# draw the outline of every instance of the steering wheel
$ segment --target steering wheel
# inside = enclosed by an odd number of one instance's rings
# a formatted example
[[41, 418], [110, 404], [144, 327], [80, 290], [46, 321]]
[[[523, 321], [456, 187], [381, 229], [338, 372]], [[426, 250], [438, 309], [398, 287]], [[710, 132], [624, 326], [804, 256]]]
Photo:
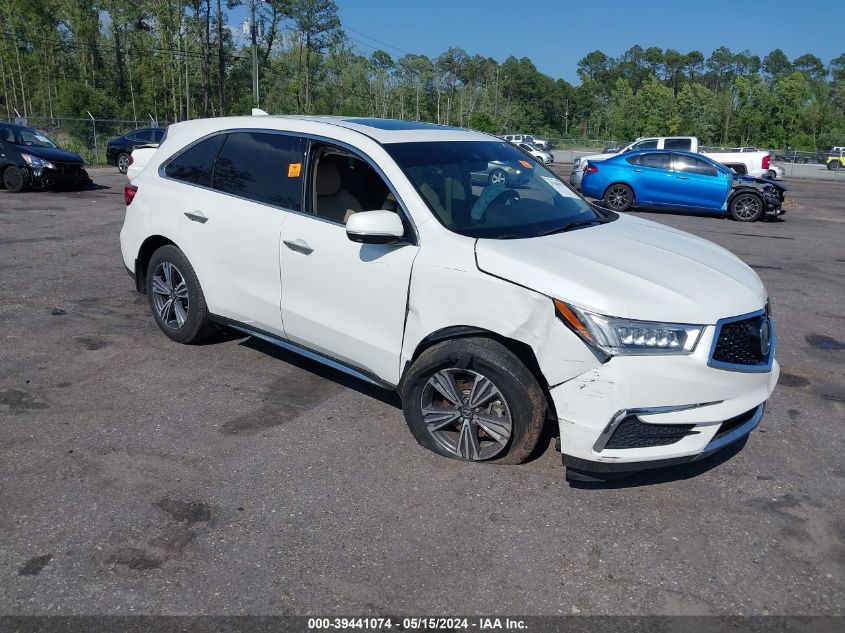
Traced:
[[491, 200], [487, 206], [488, 209], [498, 204], [506, 205], [520, 200], [520, 196], [518, 192], [512, 189], [506, 189], [506, 190], [498, 194]]

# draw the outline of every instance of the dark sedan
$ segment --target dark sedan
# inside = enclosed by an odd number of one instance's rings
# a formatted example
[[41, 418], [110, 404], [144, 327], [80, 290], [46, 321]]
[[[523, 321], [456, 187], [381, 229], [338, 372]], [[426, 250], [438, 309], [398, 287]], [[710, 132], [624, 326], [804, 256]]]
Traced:
[[133, 150], [143, 146], [156, 145], [160, 144], [165, 134], [165, 130], [161, 128], [141, 128], [128, 133], [125, 135], [108, 141], [106, 152], [107, 162], [110, 165], [116, 166], [121, 173], [125, 174], [129, 165], [129, 159]]
[[0, 182], [8, 191], [17, 193], [28, 187], [41, 189], [65, 187], [79, 189], [87, 187], [91, 181], [85, 169], [83, 160], [78, 154], [61, 149], [41, 132], [31, 128], [0, 122]]

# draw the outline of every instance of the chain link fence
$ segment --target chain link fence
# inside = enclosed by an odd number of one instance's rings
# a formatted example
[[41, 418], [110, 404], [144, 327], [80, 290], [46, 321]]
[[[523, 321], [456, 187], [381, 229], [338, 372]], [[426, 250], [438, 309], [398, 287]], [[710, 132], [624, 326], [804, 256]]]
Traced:
[[62, 149], [78, 153], [88, 165], [106, 165], [106, 146], [109, 140], [126, 134], [139, 128], [152, 127], [167, 127], [169, 122], [155, 120], [151, 115], [146, 119], [132, 120], [88, 117], [84, 118], [19, 116], [9, 122], [38, 129]]

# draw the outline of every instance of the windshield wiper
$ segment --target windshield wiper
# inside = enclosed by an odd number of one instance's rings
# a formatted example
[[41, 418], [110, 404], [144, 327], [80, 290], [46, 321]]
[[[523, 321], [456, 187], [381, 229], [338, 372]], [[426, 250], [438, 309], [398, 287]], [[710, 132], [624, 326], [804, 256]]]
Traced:
[[602, 224], [611, 221], [609, 218], [590, 218], [588, 219], [575, 220], [560, 227], [553, 228], [540, 233], [539, 236], [545, 236], [553, 234], [566, 232], [576, 228], [588, 226], [595, 224]]

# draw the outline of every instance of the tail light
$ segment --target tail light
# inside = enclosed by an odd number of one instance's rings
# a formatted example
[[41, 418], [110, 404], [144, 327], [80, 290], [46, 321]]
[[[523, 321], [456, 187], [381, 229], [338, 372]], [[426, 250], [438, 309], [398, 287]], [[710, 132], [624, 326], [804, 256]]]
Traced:
[[771, 159], [770, 155], [766, 154], [763, 158], [762, 165], [762, 169], [766, 170], [770, 169]]
[[585, 173], [595, 173], [599, 171], [597, 166], [593, 165], [594, 164], [589, 164], [585, 170]]
[[124, 199], [126, 206], [129, 206], [132, 202], [138, 190], [137, 186], [130, 184], [126, 184], [124, 188]]

